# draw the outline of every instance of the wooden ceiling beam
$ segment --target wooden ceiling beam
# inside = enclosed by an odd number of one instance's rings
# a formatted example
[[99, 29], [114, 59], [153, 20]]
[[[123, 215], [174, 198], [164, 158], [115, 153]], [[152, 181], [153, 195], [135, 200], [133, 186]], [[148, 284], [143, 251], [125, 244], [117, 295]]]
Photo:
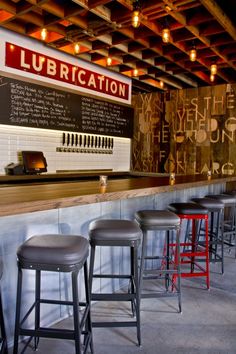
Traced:
[[16, 9], [17, 9], [16, 5], [15, 5], [11, 3], [7, 0], [0, 0], [0, 8], [15, 15], [17, 11]]
[[110, 2], [112, 1], [110, 0], [88, 0], [88, 5], [89, 9], [92, 9], [101, 5], [105, 5]]
[[[201, 4], [213, 15], [220, 24], [230, 35], [235, 41], [236, 39], [236, 28], [235, 26], [228, 16], [222, 10], [214, 0], [200, 0]], [[232, 9], [232, 11], [235, 11], [235, 9]]]
[[[205, 36], [201, 36], [200, 33], [199, 28], [196, 26], [189, 26], [187, 21], [186, 16], [181, 13], [173, 11], [170, 11], [169, 14], [175, 19], [179, 22], [181, 23], [191, 32], [201, 41], [208, 47], [211, 47], [211, 43], [209, 39]], [[214, 48], [212, 48], [212, 49], [216, 55], [220, 57], [227, 62], [227, 64], [235, 69], [235, 67], [233, 63], [229, 61], [227, 57], [223, 56], [218, 49]], [[217, 73], [221, 78], [227, 82], [228, 82], [228, 76], [221, 72]], [[203, 59], [198, 57], [197, 60], [200, 63], [204, 66], [209, 70], [211, 68], [207, 66]], [[169, 2], [168, 0], [163, 0], [164, 3], [169, 4], [172, 9], [174, 5], [170, 5]], [[179, 47], [178, 43], [172, 43], [178, 47]], [[184, 51], [184, 48], [180, 48], [180, 49]], [[198, 71], [195, 75], [199, 75]], [[203, 77], [205, 77], [204, 74]]]

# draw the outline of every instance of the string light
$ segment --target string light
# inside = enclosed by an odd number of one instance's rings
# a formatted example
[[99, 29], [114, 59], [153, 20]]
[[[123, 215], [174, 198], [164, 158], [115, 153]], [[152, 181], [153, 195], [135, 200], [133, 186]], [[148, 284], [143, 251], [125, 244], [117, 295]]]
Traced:
[[132, 26], [135, 28], [139, 27], [141, 22], [140, 17], [140, 11], [136, 10], [134, 12], [133, 10], [132, 17]]
[[212, 76], [213, 74], [214, 76], [217, 72], [217, 65], [216, 64], [212, 64], [210, 68]]
[[110, 66], [112, 63], [112, 58], [111, 57], [107, 57], [107, 66]]
[[142, 14], [141, 13], [141, 6], [139, 0], [134, 0], [133, 3], [133, 9], [131, 21], [132, 21], [132, 25], [135, 29], [136, 28], [140, 26]]
[[196, 60], [197, 56], [197, 52], [195, 48], [193, 48], [192, 50], [191, 48], [189, 55], [190, 61], [194, 62]]
[[216, 75], [212, 74], [210, 76], [210, 81], [213, 82], [214, 82], [215, 78], [215, 76]]
[[162, 39], [164, 43], [168, 43], [170, 39], [170, 32], [169, 28], [164, 28], [162, 31]]
[[47, 29], [45, 28], [44, 27], [41, 31], [41, 38], [44, 42], [46, 40], [47, 36]]
[[80, 51], [80, 45], [77, 43], [75, 43], [74, 46], [74, 50], [75, 54], [78, 54]]

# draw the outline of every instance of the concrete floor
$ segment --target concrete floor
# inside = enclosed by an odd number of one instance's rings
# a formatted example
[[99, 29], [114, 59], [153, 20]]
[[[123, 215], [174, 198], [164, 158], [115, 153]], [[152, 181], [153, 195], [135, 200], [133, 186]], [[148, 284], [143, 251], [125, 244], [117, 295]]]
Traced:
[[[178, 314], [177, 309], [177, 298], [143, 299], [141, 304], [142, 346], [137, 347], [136, 328], [112, 328], [94, 329], [94, 342], [95, 354], [130, 354], [134, 353], [147, 354], [194, 354], [198, 353], [205, 354], [236, 354], [236, 261], [233, 254], [226, 253], [225, 262], [225, 275], [220, 275], [220, 263], [211, 265], [211, 288], [207, 292], [204, 280], [200, 278], [182, 279], [182, 292], [183, 314]], [[41, 339], [37, 354], [74, 354], [74, 346], [73, 341]], [[118, 310], [114, 303], [104, 304], [93, 304], [92, 311], [94, 318], [102, 316], [106, 313], [109, 318], [115, 317], [130, 318], [129, 306], [123, 303], [118, 305]], [[60, 327], [71, 327], [71, 319], [66, 319], [59, 324]], [[31, 347], [25, 353], [32, 353]]]

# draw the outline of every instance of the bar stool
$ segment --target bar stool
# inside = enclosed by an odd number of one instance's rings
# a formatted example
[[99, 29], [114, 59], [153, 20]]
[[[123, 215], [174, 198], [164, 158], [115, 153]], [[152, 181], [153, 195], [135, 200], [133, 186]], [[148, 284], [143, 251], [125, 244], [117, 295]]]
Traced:
[[[0, 354], [6, 354], [8, 353], [7, 342], [5, 327], [4, 315], [3, 310], [2, 301], [1, 290], [0, 293], [0, 330], [1, 334], [0, 341]], [[3, 266], [1, 261], [0, 263], [0, 281], [2, 278], [3, 270]]]
[[[135, 218], [142, 230], [143, 236], [140, 269], [140, 294], [141, 298], [147, 298], [169, 296], [178, 295], [178, 302], [179, 312], [181, 312], [181, 291], [180, 254], [179, 234], [180, 222], [180, 218], [172, 212], [167, 210], [142, 210], [135, 213]], [[163, 255], [148, 255], [148, 248], [147, 244], [148, 238], [148, 231], [153, 231], [164, 231], [164, 248]], [[148, 293], [143, 293], [143, 281], [149, 279], [165, 279], [165, 292], [161, 291]], [[151, 261], [154, 260], [160, 260], [161, 264], [157, 269], [151, 269], [145, 268], [145, 261]], [[174, 242], [170, 238], [170, 231], [176, 231], [175, 243], [176, 245], [176, 250], [171, 249], [170, 244]], [[173, 280], [176, 274], [178, 281], [178, 285]], [[158, 232], [158, 236], [161, 242], [161, 234]], [[157, 237], [156, 232], [154, 237]]]
[[[92, 221], [89, 227], [89, 232], [91, 248], [90, 266], [89, 277], [89, 282], [91, 294], [91, 300], [98, 301], [127, 301], [131, 302], [132, 309], [135, 319], [132, 321], [119, 321], [115, 322], [109, 321], [96, 321], [92, 322], [93, 327], [131, 327], [133, 326], [137, 328], [137, 334], [138, 344], [141, 345], [140, 316], [140, 300], [139, 289], [138, 266], [138, 248], [141, 240], [142, 234], [141, 230], [136, 222], [127, 220], [105, 219]], [[95, 273], [94, 268], [95, 254], [96, 246], [108, 247], [107, 246], [113, 247], [117, 246], [130, 248], [130, 274], [115, 274]], [[93, 278], [128, 279], [130, 283], [130, 287], [129, 291], [121, 293], [98, 293], [92, 291]]]
[[224, 215], [223, 228], [223, 232], [224, 244], [229, 246], [230, 247], [235, 247], [235, 258], [236, 256], [236, 204], [236, 194], [233, 193], [229, 194], [216, 194], [208, 195], [205, 197], [213, 198], [220, 202], [224, 204]]
[[[218, 200], [212, 198], [208, 198], [193, 198], [192, 201], [206, 208], [209, 213], [208, 218], [209, 216], [209, 256], [210, 262], [221, 262], [221, 273], [224, 274], [224, 236], [222, 232], [223, 219], [224, 211], [224, 204]], [[201, 236], [201, 231], [206, 232], [202, 229], [200, 224], [200, 228], [198, 232], [198, 239], [199, 244], [202, 242], [199, 239]], [[204, 247], [205, 243], [203, 240], [202, 244]], [[218, 246], [220, 247], [220, 251], [218, 250]]]
[[[184, 219], [191, 222], [192, 226], [191, 239], [190, 241], [184, 240], [184, 242], [180, 242], [181, 251], [180, 253], [181, 265], [186, 265], [190, 264], [190, 272], [184, 272], [181, 267], [181, 277], [205, 277], [208, 290], [210, 286], [209, 277], [209, 254], [208, 231], [208, 210], [200, 205], [190, 202], [183, 202], [181, 203], [173, 203], [168, 206], [169, 210], [175, 213], [179, 216], [181, 221], [181, 226]], [[205, 248], [198, 244], [197, 235], [197, 222], [201, 220], [205, 221]], [[205, 267], [199, 263], [203, 261], [205, 263]]]
[[[75, 235], [61, 235], [50, 234], [46, 235], [41, 235], [33, 236], [20, 246], [17, 251], [18, 265], [18, 276], [17, 293], [16, 310], [15, 333], [13, 354], [18, 354], [18, 341], [20, 335], [30, 337], [22, 351], [23, 353], [34, 337], [34, 342], [35, 350], [37, 350], [40, 337], [67, 339], [75, 340], [75, 354], [87, 353], [89, 348], [93, 351], [92, 331], [90, 313], [90, 303], [88, 283], [87, 259], [89, 251], [89, 242], [83, 237]], [[72, 286], [72, 301], [67, 301], [46, 299], [42, 299], [40, 294], [41, 286], [41, 271], [63, 272], [67, 272], [71, 274]], [[40, 304], [52, 304], [69, 305], [73, 307], [73, 314], [74, 330], [41, 327], [40, 322]], [[36, 275], [35, 290], [35, 301], [21, 321], [22, 280], [23, 276], [22, 271], [26, 269], [34, 270]], [[79, 271], [83, 268], [84, 274], [85, 302], [79, 302], [78, 291], [78, 277]], [[33, 329], [24, 328], [24, 323], [33, 310], [35, 310], [35, 324]], [[79, 309], [84, 308], [83, 314], [80, 321]], [[83, 335], [83, 343], [81, 343], [81, 335]]]

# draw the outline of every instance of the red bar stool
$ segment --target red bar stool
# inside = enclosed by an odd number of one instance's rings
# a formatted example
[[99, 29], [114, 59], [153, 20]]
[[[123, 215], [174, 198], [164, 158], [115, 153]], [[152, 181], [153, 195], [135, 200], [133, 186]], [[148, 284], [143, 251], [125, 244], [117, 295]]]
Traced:
[[[208, 229], [208, 210], [200, 205], [195, 204], [197, 203], [185, 202], [180, 203], [173, 203], [169, 205], [168, 209], [178, 215], [181, 221], [181, 228], [184, 219], [191, 222], [192, 226], [191, 236], [190, 239], [185, 238], [184, 242], [180, 242], [181, 251], [180, 252], [180, 261], [181, 265], [190, 265], [190, 271], [188, 272], [181, 268], [181, 277], [205, 277], [207, 289], [209, 289], [210, 285], [209, 276], [209, 252]], [[198, 245], [197, 230], [198, 222], [202, 220], [205, 222], [205, 245], [203, 248], [199, 243]], [[203, 265], [205, 262], [205, 266]]]

